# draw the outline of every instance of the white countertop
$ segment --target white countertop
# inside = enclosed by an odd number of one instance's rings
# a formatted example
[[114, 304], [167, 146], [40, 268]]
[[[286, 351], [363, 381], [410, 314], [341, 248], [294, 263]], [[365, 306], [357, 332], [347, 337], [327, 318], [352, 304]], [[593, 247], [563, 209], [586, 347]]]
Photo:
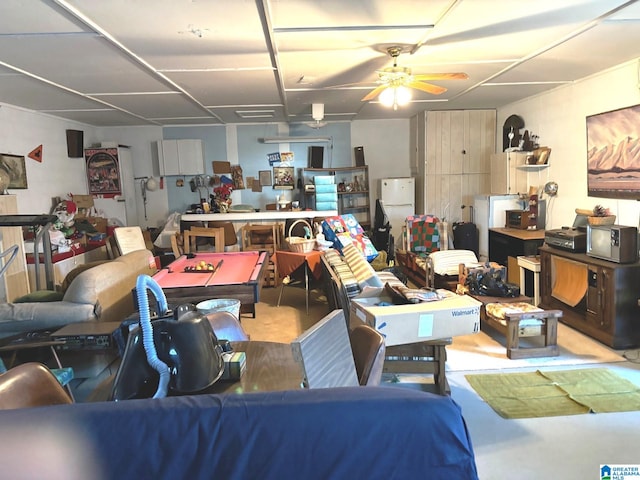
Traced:
[[306, 210], [294, 211], [266, 210], [268, 211], [237, 213], [181, 214], [181, 221], [269, 221], [293, 219], [338, 216], [337, 210], [321, 211]]

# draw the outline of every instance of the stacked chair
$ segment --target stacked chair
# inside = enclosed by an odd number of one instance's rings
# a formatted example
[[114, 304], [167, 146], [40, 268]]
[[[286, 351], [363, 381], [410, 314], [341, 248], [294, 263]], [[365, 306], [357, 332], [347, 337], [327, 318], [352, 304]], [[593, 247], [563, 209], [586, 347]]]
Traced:
[[243, 250], [250, 250], [267, 251], [269, 254], [269, 265], [267, 266], [264, 286], [276, 287], [278, 283], [278, 271], [276, 263], [273, 256], [277, 249], [280, 237], [280, 227], [276, 224], [248, 224], [243, 227], [242, 238], [242, 244]]

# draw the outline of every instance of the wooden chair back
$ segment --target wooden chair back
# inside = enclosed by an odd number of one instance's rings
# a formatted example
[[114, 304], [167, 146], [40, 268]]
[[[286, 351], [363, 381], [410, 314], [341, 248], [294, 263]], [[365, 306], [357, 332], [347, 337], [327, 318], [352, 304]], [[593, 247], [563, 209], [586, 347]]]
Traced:
[[14, 409], [73, 403], [71, 398], [53, 374], [45, 365], [35, 362], [29, 362], [13, 367], [0, 376], [0, 409]]
[[191, 229], [183, 232], [183, 247], [184, 253], [194, 253], [198, 251], [197, 244], [197, 238], [214, 238], [214, 243], [213, 250], [208, 250], [206, 251], [224, 252], [225, 240], [225, 232], [223, 228], [195, 227], [191, 227]]
[[232, 222], [212, 221], [208, 223], [210, 228], [224, 228], [224, 246], [233, 246], [238, 244], [238, 240], [236, 236], [235, 228]]
[[375, 329], [365, 324], [354, 327], [349, 333], [351, 346], [359, 382], [360, 386], [373, 386], [380, 385], [383, 371], [383, 367], [385, 356], [385, 346], [384, 337]]

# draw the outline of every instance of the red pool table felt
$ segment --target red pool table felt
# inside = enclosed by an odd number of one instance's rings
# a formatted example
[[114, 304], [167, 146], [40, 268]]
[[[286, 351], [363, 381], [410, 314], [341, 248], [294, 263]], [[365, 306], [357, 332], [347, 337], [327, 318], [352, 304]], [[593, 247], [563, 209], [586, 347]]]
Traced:
[[[163, 288], [182, 288], [187, 287], [243, 284], [259, 282], [263, 263], [268, 260], [266, 252], [248, 251], [246, 252], [196, 253], [193, 259], [183, 255], [153, 276], [154, 280]], [[201, 261], [217, 266], [222, 259], [223, 263], [215, 271], [185, 272], [186, 267], [196, 266]]]

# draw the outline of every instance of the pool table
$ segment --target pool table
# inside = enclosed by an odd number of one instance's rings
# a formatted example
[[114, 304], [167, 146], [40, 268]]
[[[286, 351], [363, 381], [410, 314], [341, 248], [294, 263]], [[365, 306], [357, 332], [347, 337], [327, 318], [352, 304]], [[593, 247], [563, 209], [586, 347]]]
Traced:
[[[231, 298], [240, 300], [242, 306], [249, 309], [255, 319], [255, 303], [259, 302], [261, 289], [263, 284], [265, 270], [268, 263], [268, 253], [263, 251], [247, 251], [241, 252], [197, 253], [180, 257], [155, 274], [153, 278], [163, 290], [169, 304], [174, 306], [183, 303], [197, 303], [201, 301], [216, 298]], [[213, 266], [213, 270], [206, 269], [202, 270], [192, 270], [201, 262]]]

